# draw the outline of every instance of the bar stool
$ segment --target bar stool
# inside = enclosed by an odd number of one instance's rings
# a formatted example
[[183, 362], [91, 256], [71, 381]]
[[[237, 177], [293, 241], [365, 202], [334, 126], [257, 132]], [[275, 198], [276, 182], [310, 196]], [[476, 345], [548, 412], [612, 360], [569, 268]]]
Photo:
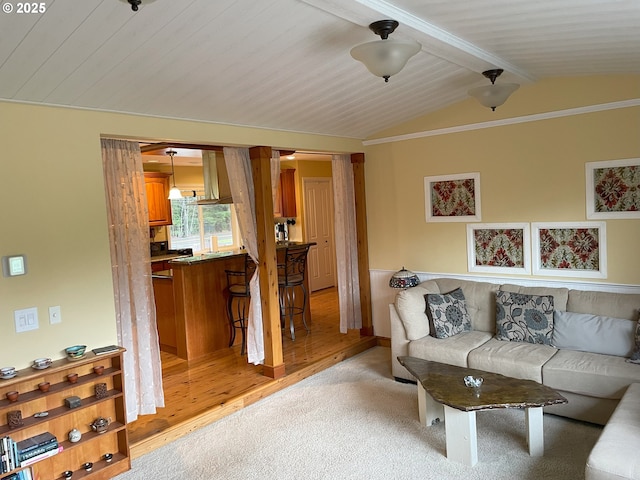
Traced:
[[[287, 319], [289, 320], [289, 324], [291, 335], [291, 339], [295, 341], [294, 317], [298, 315], [302, 317], [303, 324], [308, 333], [310, 331], [306, 323], [305, 314], [307, 299], [307, 292], [304, 284], [307, 255], [309, 249], [309, 245], [302, 246], [292, 246], [286, 247], [284, 255], [284, 263], [278, 264], [278, 278], [280, 311], [282, 328], [284, 328]], [[303, 297], [301, 305], [296, 305], [296, 289], [301, 289]]]
[[229, 347], [233, 346], [236, 336], [236, 330], [240, 330], [242, 339], [241, 355], [245, 355], [246, 345], [246, 340], [247, 318], [250, 300], [250, 292], [249, 283], [256, 269], [256, 265], [249, 255], [245, 256], [244, 270], [240, 271], [226, 270], [227, 284], [225, 291], [227, 298], [227, 311], [230, 327], [230, 338]]

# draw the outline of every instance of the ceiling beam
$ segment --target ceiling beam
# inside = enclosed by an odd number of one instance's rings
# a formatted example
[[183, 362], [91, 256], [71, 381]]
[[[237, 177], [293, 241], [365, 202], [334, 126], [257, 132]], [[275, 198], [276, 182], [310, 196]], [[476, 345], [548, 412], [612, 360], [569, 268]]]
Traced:
[[[408, 36], [421, 43], [423, 51], [470, 70], [478, 73], [491, 68], [502, 68], [511, 78], [515, 77], [524, 82], [533, 82], [537, 79], [529, 72], [445, 30], [383, 0], [302, 0], [306, 3], [333, 15], [353, 23], [366, 27], [373, 21], [387, 18], [397, 20], [400, 24], [400, 29], [393, 35], [397, 37]], [[410, 35], [406, 33], [407, 27], [413, 31]]]

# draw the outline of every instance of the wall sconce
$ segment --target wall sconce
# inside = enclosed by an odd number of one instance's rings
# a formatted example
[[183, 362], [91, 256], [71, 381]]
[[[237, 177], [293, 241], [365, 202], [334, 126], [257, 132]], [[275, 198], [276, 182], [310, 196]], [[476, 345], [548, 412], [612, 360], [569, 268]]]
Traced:
[[491, 80], [491, 85], [478, 87], [472, 89], [468, 91], [469, 95], [477, 99], [482, 105], [491, 108], [494, 112], [496, 107], [500, 106], [505, 103], [509, 96], [519, 88], [518, 84], [513, 83], [495, 84], [495, 80], [503, 73], [503, 69], [493, 69], [482, 72], [485, 77]]
[[389, 286], [392, 288], [400, 288], [405, 289], [417, 286], [420, 282], [419, 277], [414, 273], [410, 271], [405, 269], [403, 265], [401, 270], [393, 274], [389, 282]]
[[166, 154], [170, 155], [171, 161], [173, 186], [170, 188], [168, 199], [173, 200], [182, 198], [182, 195], [179, 189], [175, 183], [174, 160], [174, 156], [177, 152], [173, 150], [166, 150]]
[[381, 40], [365, 43], [352, 48], [350, 52], [353, 58], [363, 63], [372, 74], [384, 78], [388, 83], [389, 77], [400, 72], [410, 58], [416, 54], [421, 50], [421, 45], [415, 41], [405, 41], [388, 39], [389, 34], [393, 32], [399, 24], [396, 20], [380, 20], [370, 24], [369, 27], [375, 34], [380, 36]]

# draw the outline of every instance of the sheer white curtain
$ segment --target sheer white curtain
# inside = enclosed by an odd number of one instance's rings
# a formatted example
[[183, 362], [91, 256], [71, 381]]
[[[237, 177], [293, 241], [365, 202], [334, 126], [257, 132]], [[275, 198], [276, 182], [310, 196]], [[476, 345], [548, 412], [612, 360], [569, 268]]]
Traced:
[[140, 148], [138, 143], [111, 139], [101, 139], [107, 205], [118, 340], [119, 344], [127, 349], [124, 355], [124, 369], [127, 421], [134, 421], [140, 414], [154, 414], [157, 407], [164, 407], [164, 401], [159, 344], [150, 267], [149, 234], [147, 206]]
[[[240, 232], [245, 247], [248, 253], [254, 261], [258, 261], [255, 203], [255, 193], [253, 184], [252, 167], [248, 149], [225, 147], [223, 151], [225, 159], [234, 206], [236, 210]], [[260, 301], [250, 301], [247, 329], [247, 353], [249, 362], [257, 365], [264, 362], [264, 338], [261, 303]], [[275, 200], [276, 189], [280, 168], [280, 157], [278, 151], [272, 151], [271, 167], [272, 193]], [[260, 299], [259, 270], [258, 268], [250, 282], [250, 291], [251, 299]]]
[[338, 284], [338, 293], [340, 312], [340, 333], [347, 333], [348, 329], [362, 329], [362, 323], [358, 269], [355, 198], [353, 169], [349, 155], [332, 155], [332, 168], [334, 199], [334, 204], [339, 207], [335, 209], [335, 236]]

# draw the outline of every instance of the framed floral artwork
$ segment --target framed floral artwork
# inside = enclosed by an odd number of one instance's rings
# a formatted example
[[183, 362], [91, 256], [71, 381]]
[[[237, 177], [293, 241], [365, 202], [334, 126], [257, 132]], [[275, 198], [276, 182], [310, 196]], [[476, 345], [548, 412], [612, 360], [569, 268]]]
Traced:
[[568, 223], [532, 223], [532, 243], [535, 254], [533, 273], [537, 275], [548, 275], [593, 278], [607, 278], [606, 250], [606, 222], [570, 222]]
[[481, 220], [480, 191], [480, 173], [471, 173], [424, 177], [426, 222], [472, 222]]
[[640, 158], [586, 163], [586, 183], [587, 219], [619, 219], [640, 218]]
[[509, 274], [531, 274], [530, 250], [530, 228], [528, 223], [507, 223], [503, 224], [467, 224], [468, 272], [479, 272]]

